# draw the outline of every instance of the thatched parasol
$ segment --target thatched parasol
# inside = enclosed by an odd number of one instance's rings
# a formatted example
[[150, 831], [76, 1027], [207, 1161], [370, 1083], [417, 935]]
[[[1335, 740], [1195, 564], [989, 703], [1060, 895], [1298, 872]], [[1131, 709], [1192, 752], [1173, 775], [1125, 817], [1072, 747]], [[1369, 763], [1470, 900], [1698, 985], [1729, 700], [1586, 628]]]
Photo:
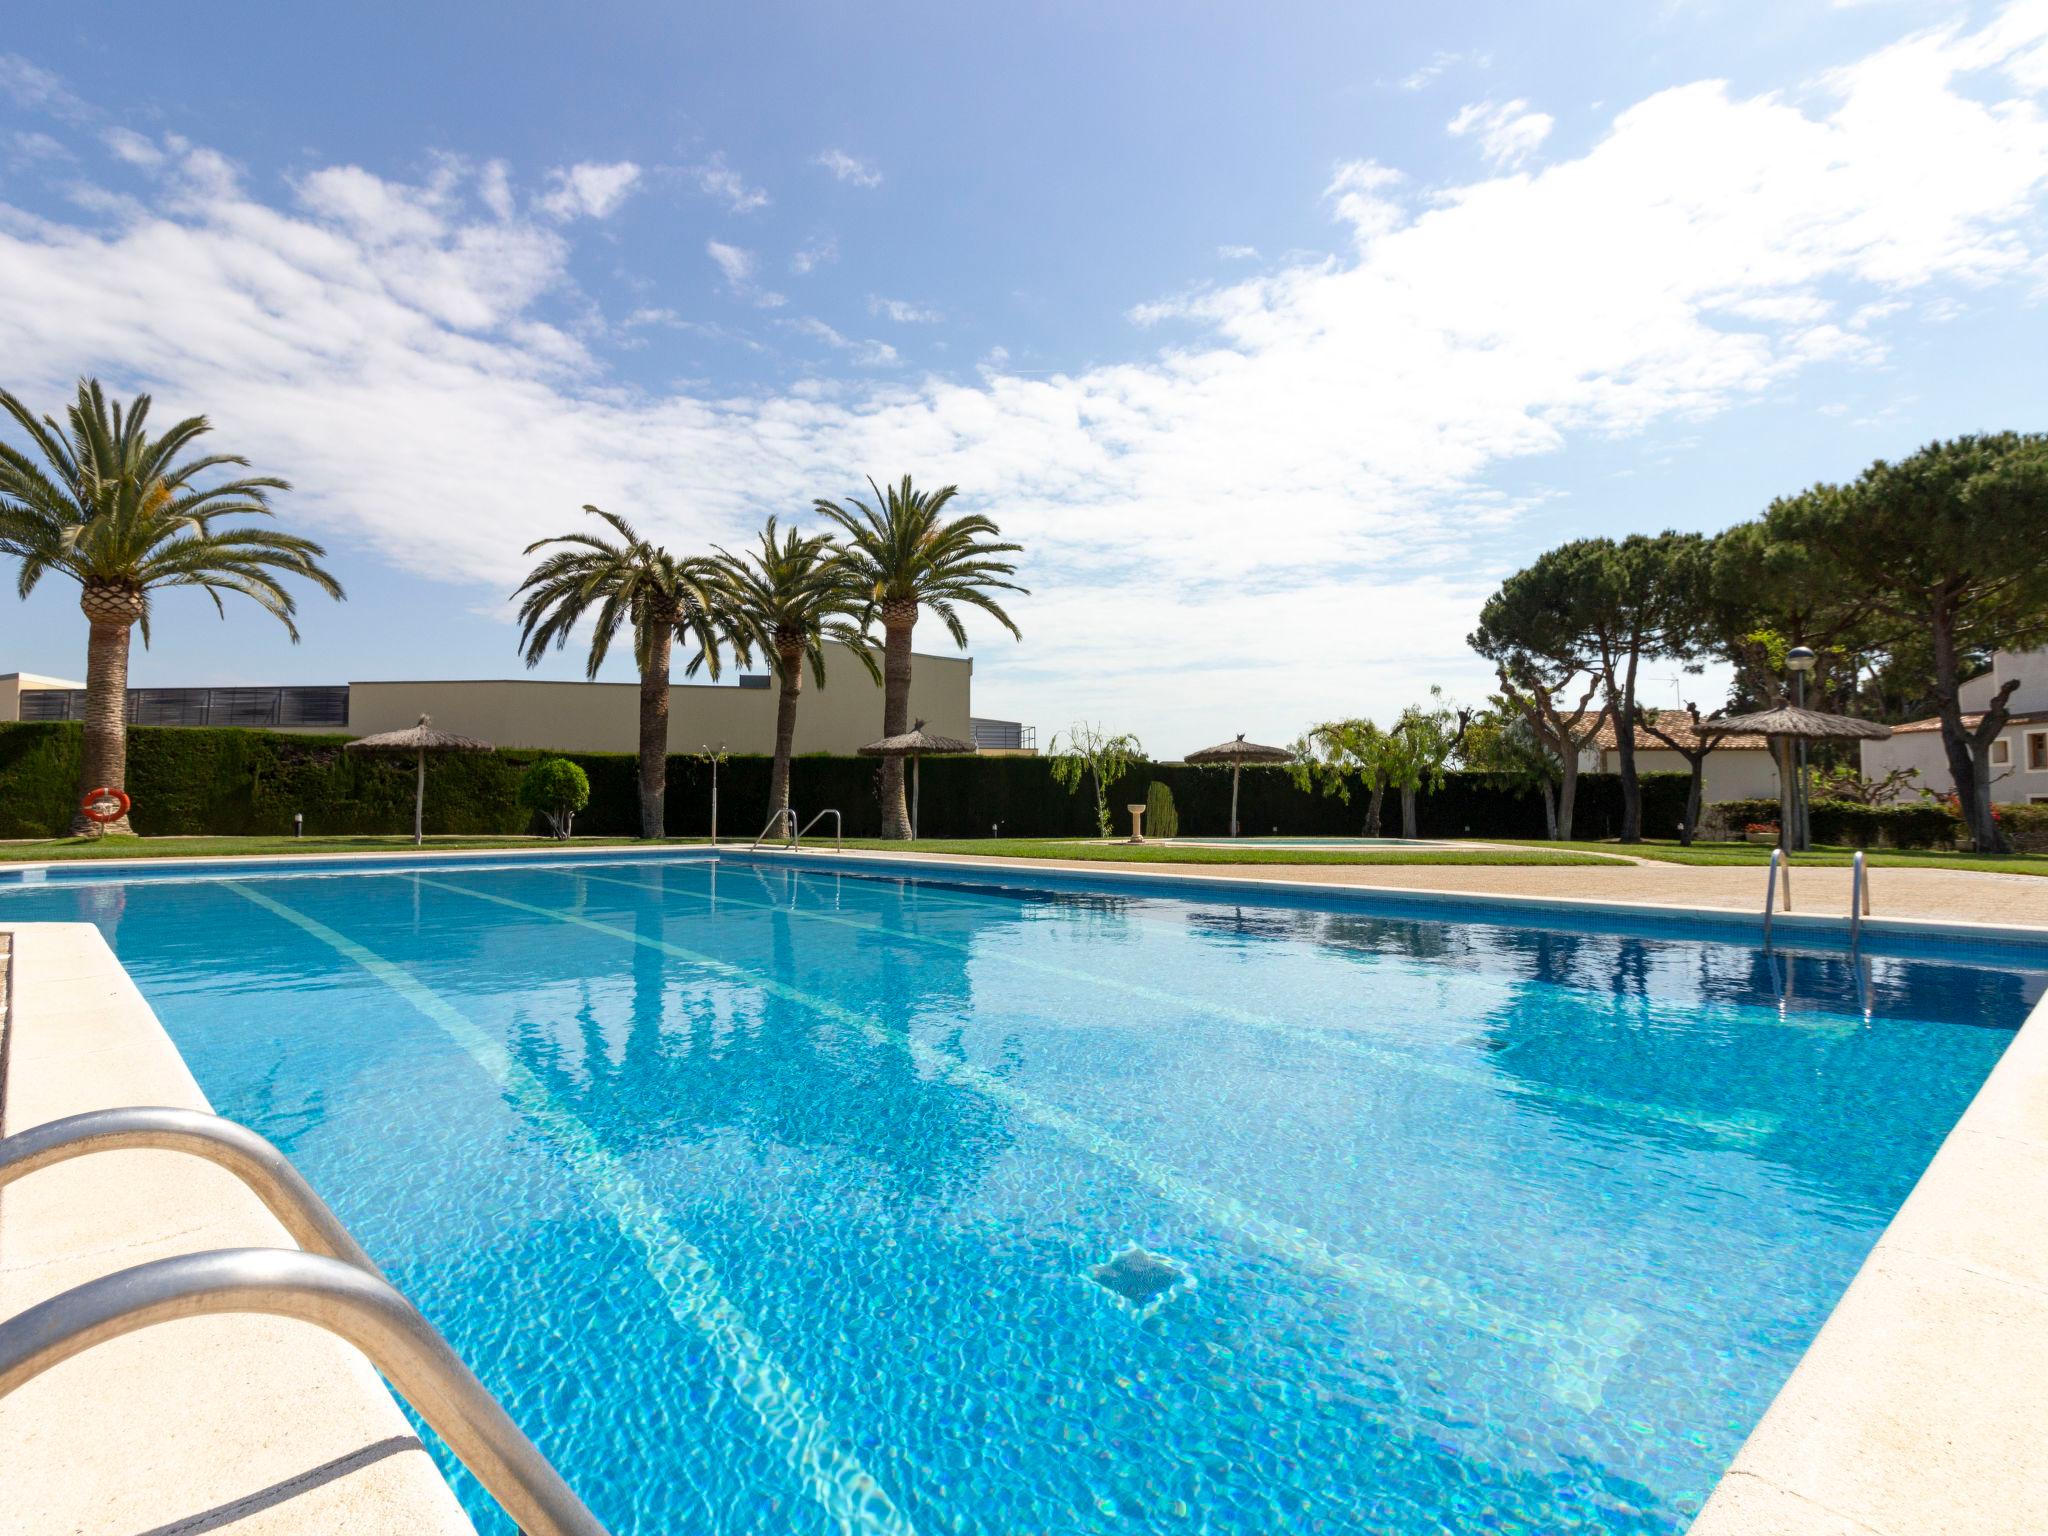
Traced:
[[1843, 740], [1888, 739], [1892, 734], [1891, 727], [1868, 720], [1781, 704], [1766, 711], [1700, 722], [1699, 730], [1702, 735], [1760, 734], [1768, 738], [1778, 767], [1780, 814], [1780, 846], [1791, 852], [1805, 849], [1810, 841], [1797, 807], [1798, 782], [1794, 767], [1793, 743], [1803, 740]]
[[1240, 771], [1245, 764], [1279, 764], [1293, 761], [1294, 754], [1290, 750], [1249, 742], [1241, 732], [1234, 740], [1187, 755], [1185, 762], [1196, 765], [1230, 765], [1233, 769], [1231, 810], [1229, 835], [1234, 838], [1239, 835], [1238, 807]]
[[923, 755], [954, 755], [971, 754], [976, 750], [970, 743], [926, 731], [924, 719], [919, 718], [909, 732], [877, 741], [857, 748], [859, 755], [878, 757], [908, 757], [912, 764], [911, 829], [913, 842], [918, 837], [919, 761]]
[[368, 752], [413, 753], [417, 763], [414, 827], [415, 846], [423, 843], [423, 812], [426, 756], [430, 753], [469, 752], [487, 753], [495, 750], [490, 744], [432, 728], [429, 716], [422, 714], [414, 728], [374, 734], [348, 742], [344, 750]]

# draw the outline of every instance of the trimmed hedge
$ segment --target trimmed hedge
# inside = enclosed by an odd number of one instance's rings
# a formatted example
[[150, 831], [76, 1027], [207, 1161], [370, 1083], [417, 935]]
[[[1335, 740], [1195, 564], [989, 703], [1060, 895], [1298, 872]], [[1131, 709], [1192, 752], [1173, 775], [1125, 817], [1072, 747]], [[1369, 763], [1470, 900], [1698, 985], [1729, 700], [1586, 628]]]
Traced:
[[[410, 757], [345, 753], [345, 737], [202, 727], [130, 727], [127, 789], [135, 803], [130, 820], [140, 835], [290, 835], [294, 813], [304, 813], [307, 834], [373, 834], [410, 829], [414, 769]], [[575, 828], [589, 837], [637, 834], [636, 761], [632, 755], [507, 749], [492, 754], [436, 756], [428, 765], [424, 828], [431, 834], [515, 834], [539, 830], [535, 818], [517, 803], [523, 769], [541, 757], [564, 756], [582, 767], [590, 780], [591, 799]], [[1041, 757], [935, 758], [923, 763], [919, 830], [928, 837], [1094, 836], [1091, 796], [1059, 787]], [[0, 723], [0, 838], [63, 836], [77, 791], [82, 729], [77, 723]], [[1366, 803], [1298, 789], [1284, 767], [1254, 767], [1243, 770], [1239, 816], [1246, 835], [1346, 836], [1361, 833]], [[1484, 774], [1452, 773], [1442, 791], [1419, 798], [1419, 834], [1542, 839], [1543, 811], [1534, 794], [1503, 789]], [[801, 755], [792, 764], [791, 801], [805, 817], [826, 806], [841, 810], [848, 837], [880, 835], [879, 764], [872, 759]], [[1229, 768], [1144, 762], [1109, 788], [1112, 807], [1141, 802], [1154, 781], [1169, 787], [1184, 837], [1222, 835], [1228, 826], [1232, 777]], [[717, 770], [722, 836], [751, 838], [765, 818], [772, 759], [734, 756]], [[674, 837], [709, 833], [711, 766], [695, 757], [671, 757], [665, 830]], [[1621, 809], [1618, 777], [1591, 773], [1580, 777], [1574, 834], [1584, 839], [1617, 835]], [[1685, 802], [1685, 774], [1644, 774], [1644, 835], [1673, 837]]]
[[[1961, 825], [1955, 815], [1939, 804], [1918, 803], [1872, 806], [1850, 801], [1817, 800], [1808, 808], [1814, 842], [1857, 847], [1940, 848], [1953, 845]], [[1780, 808], [1775, 798], [1718, 802], [1710, 808], [1735, 835], [1748, 823], [1777, 823]], [[2000, 807], [2001, 817], [2021, 807]]]

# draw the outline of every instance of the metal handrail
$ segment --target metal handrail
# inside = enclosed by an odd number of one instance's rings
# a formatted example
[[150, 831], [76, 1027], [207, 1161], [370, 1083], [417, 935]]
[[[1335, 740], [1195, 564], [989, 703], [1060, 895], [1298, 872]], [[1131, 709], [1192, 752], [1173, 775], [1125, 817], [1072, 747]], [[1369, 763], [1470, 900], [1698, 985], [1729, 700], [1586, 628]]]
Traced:
[[1869, 914], [1870, 906], [1866, 858], [1863, 850], [1857, 850], [1852, 858], [1852, 887], [1850, 895], [1850, 942], [1852, 949], [1859, 943], [1862, 919]]
[[231, 1172], [259, 1198], [300, 1247], [380, 1275], [377, 1266], [287, 1158], [272, 1143], [244, 1126], [203, 1112], [171, 1107], [126, 1107], [88, 1112], [50, 1121], [0, 1140], [0, 1189], [37, 1170], [96, 1152], [140, 1149], [174, 1151], [195, 1156]]
[[360, 1350], [448, 1446], [527, 1536], [607, 1536], [603, 1527], [429, 1322], [384, 1279], [336, 1258], [290, 1250], [254, 1248], [191, 1254], [144, 1263], [79, 1285], [0, 1323], [0, 1397], [95, 1345], [169, 1320], [247, 1312], [304, 1321], [336, 1335]]
[[820, 811], [807, 822], [794, 839], [794, 845], [801, 849], [801, 839], [826, 816], [832, 816], [835, 824], [835, 852], [843, 852], [843, 819], [840, 812], [835, 808], [827, 808]]
[[1766, 895], [1763, 913], [1763, 941], [1768, 946], [1771, 936], [1773, 912], [1779, 893], [1781, 870], [1784, 910], [1791, 911], [1791, 901], [1789, 863], [1782, 848], [1774, 848], [1770, 856]]
[[773, 814], [759, 836], [750, 845], [749, 852], [758, 850], [763, 842], [767, 841], [770, 833], [778, 823], [787, 820], [791, 835], [789, 841], [796, 841], [796, 812], [793, 807], [785, 806]]

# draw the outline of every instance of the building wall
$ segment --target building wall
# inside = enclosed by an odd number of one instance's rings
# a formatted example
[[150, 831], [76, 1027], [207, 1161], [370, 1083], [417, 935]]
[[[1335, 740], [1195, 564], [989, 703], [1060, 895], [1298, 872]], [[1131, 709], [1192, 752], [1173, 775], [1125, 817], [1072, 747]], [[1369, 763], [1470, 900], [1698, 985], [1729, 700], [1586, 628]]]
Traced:
[[[1706, 805], [1736, 799], [1776, 798], [1779, 792], [1776, 768], [1770, 753], [1762, 749], [1716, 750], [1705, 758], [1703, 781], [1703, 800]], [[1690, 765], [1681, 754], [1666, 748], [1638, 747], [1635, 755], [1638, 773], [1663, 772], [1690, 773]], [[1608, 749], [1598, 754], [1590, 750], [1581, 754], [1581, 771], [1620, 772], [1620, 756], [1618, 750]]]
[[[1954, 782], [1939, 730], [1901, 733], [1882, 741], [1866, 741], [1861, 744], [1861, 772], [1868, 778], [1880, 778], [1899, 768], [1911, 769], [1916, 776], [1908, 793], [1921, 788], [1939, 796], [1953, 793]], [[2008, 761], [1992, 768], [1991, 792], [1994, 803], [2022, 803], [2048, 800], [2048, 768], [2029, 768], [2028, 737], [2048, 735], [2048, 723], [2037, 721], [2009, 726], [1998, 739], [2007, 745]]]
[[83, 683], [33, 674], [13, 673], [0, 676], [0, 721], [20, 721], [20, 696], [23, 692], [38, 689], [56, 689], [69, 690], [83, 687]]
[[[360, 681], [350, 683], [349, 734], [358, 736], [408, 727], [426, 712], [440, 728], [502, 746], [621, 752], [635, 751], [638, 743], [638, 684], [511, 679], [464, 681]], [[677, 683], [671, 691], [669, 745], [671, 753], [698, 752], [708, 745], [743, 755], [773, 752], [778, 690]], [[839, 646], [826, 647], [827, 686], [819, 689], [807, 674], [797, 721], [795, 752], [849, 754], [882, 736], [883, 694], [854, 657]], [[919, 655], [915, 659], [910, 705], [911, 719], [923, 717], [934, 732], [970, 740], [971, 657]]]

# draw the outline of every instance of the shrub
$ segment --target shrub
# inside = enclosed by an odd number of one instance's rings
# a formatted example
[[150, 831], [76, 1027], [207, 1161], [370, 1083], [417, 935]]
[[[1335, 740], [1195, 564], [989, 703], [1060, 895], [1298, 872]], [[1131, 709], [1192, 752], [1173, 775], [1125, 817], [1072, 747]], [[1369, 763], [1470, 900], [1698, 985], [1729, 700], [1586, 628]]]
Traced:
[[2013, 804], [2000, 807], [2002, 829], [2009, 845], [2015, 852], [2048, 853], [2048, 804]]
[[566, 758], [550, 757], [534, 763], [526, 769], [519, 782], [518, 804], [543, 816], [555, 838], [565, 841], [571, 834], [575, 814], [587, 807], [590, 797], [589, 778], [581, 767]]
[[1146, 808], [1144, 827], [1147, 836], [1168, 839], [1178, 836], [1179, 828], [1178, 817], [1171, 789], [1165, 783], [1154, 780], [1148, 785], [1145, 802]]
[[[1951, 846], [1961, 825], [1952, 811], [1938, 803], [1871, 805], [1848, 801], [1818, 800], [1809, 805], [1812, 838], [1817, 843], [1859, 847], [1936, 848]], [[1779, 806], [1774, 798], [1719, 802], [1710, 808], [1716, 823], [1726, 826], [1777, 821]]]

